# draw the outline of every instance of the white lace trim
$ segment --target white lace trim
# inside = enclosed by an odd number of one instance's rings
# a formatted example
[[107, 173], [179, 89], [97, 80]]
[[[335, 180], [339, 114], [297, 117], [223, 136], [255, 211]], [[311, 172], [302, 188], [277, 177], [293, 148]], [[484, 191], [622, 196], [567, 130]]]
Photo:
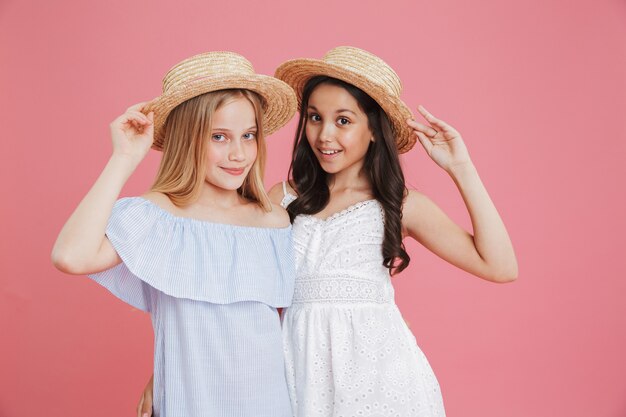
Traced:
[[317, 277], [313, 276], [307, 277], [299, 276], [297, 285], [294, 294], [293, 303], [314, 303], [321, 302], [325, 303], [334, 302], [347, 302], [351, 303], [360, 302], [393, 303], [394, 299], [393, 287], [390, 285], [382, 285], [378, 282], [347, 275], [332, 277]]

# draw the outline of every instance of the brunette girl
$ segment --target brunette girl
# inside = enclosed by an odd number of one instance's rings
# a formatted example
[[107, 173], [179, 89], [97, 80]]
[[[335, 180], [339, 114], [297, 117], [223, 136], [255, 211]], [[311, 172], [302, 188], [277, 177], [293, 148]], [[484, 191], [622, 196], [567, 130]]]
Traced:
[[[283, 319], [283, 337], [290, 393], [295, 417], [325, 416], [380, 415], [433, 417], [445, 415], [439, 384], [395, 304], [391, 277], [408, 266], [410, 260], [402, 240], [411, 237], [448, 262], [484, 279], [495, 282], [509, 282], [517, 277], [516, 258], [505, 227], [477, 173], [459, 133], [451, 126], [419, 108], [428, 125], [416, 122], [400, 97], [401, 83], [394, 71], [378, 57], [357, 48], [341, 47], [331, 50], [322, 60], [300, 59], [286, 62], [277, 69], [275, 76], [293, 86], [300, 101], [300, 116], [291, 166], [291, 181], [273, 187], [270, 197], [286, 206], [293, 223], [297, 275], [293, 305], [287, 309]], [[473, 235], [462, 229], [421, 192], [407, 189], [398, 155], [411, 149], [418, 139], [427, 153], [454, 181], [466, 204], [473, 226]]]

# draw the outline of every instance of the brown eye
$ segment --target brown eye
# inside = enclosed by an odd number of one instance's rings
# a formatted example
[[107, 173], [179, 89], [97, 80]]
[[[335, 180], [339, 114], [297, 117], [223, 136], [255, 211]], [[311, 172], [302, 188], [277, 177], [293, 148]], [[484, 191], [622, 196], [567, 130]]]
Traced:
[[349, 119], [345, 118], [346, 117], [342, 117], [337, 120], [338, 124], [344, 126], [349, 124], [350, 123]]
[[310, 121], [317, 122], [321, 120], [321, 117], [317, 114], [312, 113], [311, 115], [310, 113], [308, 117]]

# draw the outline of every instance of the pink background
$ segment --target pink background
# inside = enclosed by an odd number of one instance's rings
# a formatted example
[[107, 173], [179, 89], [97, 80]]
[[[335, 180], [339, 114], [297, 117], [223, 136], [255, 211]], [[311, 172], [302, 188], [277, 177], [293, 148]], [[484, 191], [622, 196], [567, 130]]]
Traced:
[[[1, 0], [0, 5], [0, 99], [2, 203], [0, 207], [0, 416], [130, 416], [152, 367], [152, 331], [148, 316], [126, 305], [86, 278], [65, 276], [52, 267], [48, 256], [60, 227], [101, 170], [110, 153], [108, 123], [130, 105], [159, 94], [161, 78], [171, 65], [190, 55], [209, 50], [234, 50], [250, 59], [258, 72], [269, 74], [284, 60], [297, 57], [320, 57], [333, 46], [348, 44], [369, 50], [388, 60], [404, 81], [403, 99], [413, 108], [421, 103], [460, 130], [514, 240], [520, 264], [519, 281], [508, 285], [488, 284], [448, 265], [411, 242], [412, 266], [396, 280], [397, 300], [440, 380], [449, 417], [626, 417], [626, 319], [624, 158], [626, 154], [626, 3], [616, 0], [471, 1], [459, 0], [417, 1], [267, 2], [147, 1], [55, 1]], [[467, 214], [451, 181], [425, 155], [419, 147], [403, 158], [409, 183], [427, 193], [456, 220], [468, 226]], [[294, 129], [294, 122], [270, 138], [268, 185], [285, 178]], [[140, 194], [150, 185], [160, 156], [154, 151], [127, 185], [124, 195]]]

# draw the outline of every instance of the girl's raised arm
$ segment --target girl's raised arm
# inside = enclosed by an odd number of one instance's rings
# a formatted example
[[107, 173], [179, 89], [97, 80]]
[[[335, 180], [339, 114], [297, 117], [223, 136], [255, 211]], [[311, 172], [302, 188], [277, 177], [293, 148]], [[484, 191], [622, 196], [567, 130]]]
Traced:
[[146, 103], [140, 103], [131, 107], [122, 115], [113, 121], [110, 126], [114, 152], [98, 179], [77, 207], [60, 232], [52, 252], [52, 263], [61, 271], [72, 274], [89, 274], [107, 269], [121, 262], [119, 257], [105, 235], [106, 227], [114, 205], [124, 184], [148, 152], [153, 142], [153, 114], [145, 115], [140, 111]]
[[472, 235], [457, 225], [440, 209], [430, 200], [418, 192], [409, 191], [403, 210], [403, 226], [406, 233], [417, 240], [430, 250], [445, 260], [479, 277], [496, 282], [508, 282], [517, 278], [518, 270], [517, 262], [513, 247], [504, 224], [485, 188], [470, 158], [461, 136], [453, 127], [431, 115], [427, 110], [420, 106], [418, 110], [430, 124], [430, 127], [409, 119], [408, 124], [412, 127], [420, 142], [431, 158], [452, 177], [460, 192], [468, 210], [474, 231]]

